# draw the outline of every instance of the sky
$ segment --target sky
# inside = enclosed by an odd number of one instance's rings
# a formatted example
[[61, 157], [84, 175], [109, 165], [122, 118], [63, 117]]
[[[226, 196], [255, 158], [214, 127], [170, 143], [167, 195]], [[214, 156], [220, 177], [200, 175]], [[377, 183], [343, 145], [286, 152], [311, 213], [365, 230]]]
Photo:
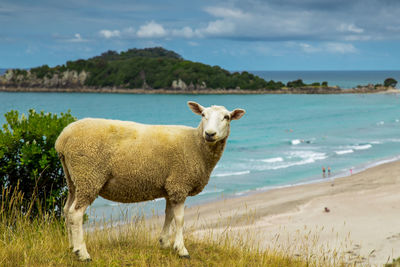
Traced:
[[230, 70], [400, 70], [400, 0], [223, 0], [179, 0], [175, 1], [161, 0], [136, 1], [132, 0], [33, 0], [0, 0], [0, 68], [27, 68], [47, 64], [51, 66], [63, 64], [68, 60], [85, 59], [98, 55], [108, 50], [124, 51], [130, 48], [140, 48], [160, 46], [176, 52], [186, 59], [212, 65], [217, 65]]

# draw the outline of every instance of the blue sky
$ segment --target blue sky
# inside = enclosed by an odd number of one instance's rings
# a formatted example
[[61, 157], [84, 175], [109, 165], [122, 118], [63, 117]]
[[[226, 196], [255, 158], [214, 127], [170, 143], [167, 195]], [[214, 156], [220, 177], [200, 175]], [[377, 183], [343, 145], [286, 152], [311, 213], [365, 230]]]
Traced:
[[400, 0], [259, 0], [221, 1], [217, 0], [187, 1], [148, 0], [144, 1], [114, 0], [66, 0], [62, 1], [52, 0], [0, 0], [0, 68], [26, 68], [46, 64], [53, 66], [64, 63], [68, 60], [92, 57], [108, 50], [122, 51], [131, 48], [139, 48], [159, 46], [175, 51], [187, 59], [213, 65], [218, 65], [229, 70], [400, 70]]

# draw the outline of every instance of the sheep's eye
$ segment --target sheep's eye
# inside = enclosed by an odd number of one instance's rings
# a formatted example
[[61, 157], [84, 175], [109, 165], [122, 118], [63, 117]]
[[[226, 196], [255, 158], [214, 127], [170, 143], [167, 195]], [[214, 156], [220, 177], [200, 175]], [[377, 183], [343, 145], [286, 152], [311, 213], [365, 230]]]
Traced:
[[230, 119], [229, 115], [225, 115], [224, 118], [224, 119], [229, 120]]

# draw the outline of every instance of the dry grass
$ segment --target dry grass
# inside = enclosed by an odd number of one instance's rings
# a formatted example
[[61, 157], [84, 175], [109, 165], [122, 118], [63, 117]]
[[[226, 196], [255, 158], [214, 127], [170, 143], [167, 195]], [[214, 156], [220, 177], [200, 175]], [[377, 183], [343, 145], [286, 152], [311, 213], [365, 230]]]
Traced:
[[[147, 224], [143, 218], [134, 218], [119, 225], [110, 227], [103, 224], [94, 224], [87, 226], [86, 235], [87, 247], [93, 261], [88, 263], [79, 262], [70, 250], [63, 221], [47, 214], [43, 214], [37, 218], [31, 219], [28, 214], [20, 212], [18, 208], [23, 197], [20, 193], [3, 190], [0, 206], [0, 266], [325, 266], [330, 265], [327, 260], [322, 262], [315, 258], [290, 256], [283, 251], [275, 250], [261, 250], [248, 244], [248, 240], [244, 237], [233, 234], [215, 235], [211, 233], [200, 238], [192, 235], [188, 229], [184, 243], [191, 254], [191, 259], [181, 259], [172, 249], [160, 249], [158, 243], [158, 234], [162, 225], [153, 226]], [[345, 265], [343, 263], [335, 262], [335, 266]]]

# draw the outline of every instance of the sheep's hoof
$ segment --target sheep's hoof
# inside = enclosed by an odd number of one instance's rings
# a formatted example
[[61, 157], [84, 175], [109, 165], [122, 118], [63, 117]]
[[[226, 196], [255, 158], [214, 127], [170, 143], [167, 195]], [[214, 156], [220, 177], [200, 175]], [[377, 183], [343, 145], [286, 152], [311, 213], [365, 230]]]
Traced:
[[170, 240], [168, 239], [164, 240], [166, 239], [160, 238], [159, 241], [161, 248], [166, 249], [164, 248], [168, 248], [171, 244]]
[[180, 258], [185, 259], [190, 259], [190, 255], [188, 254], [186, 255], [179, 255]]
[[77, 250], [72, 252], [77, 256], [80, 261], [88, 262], [92, 261], [92, 260], [89, 255], [85, 256], [81, 255], [81, 254], [80, 250]]

